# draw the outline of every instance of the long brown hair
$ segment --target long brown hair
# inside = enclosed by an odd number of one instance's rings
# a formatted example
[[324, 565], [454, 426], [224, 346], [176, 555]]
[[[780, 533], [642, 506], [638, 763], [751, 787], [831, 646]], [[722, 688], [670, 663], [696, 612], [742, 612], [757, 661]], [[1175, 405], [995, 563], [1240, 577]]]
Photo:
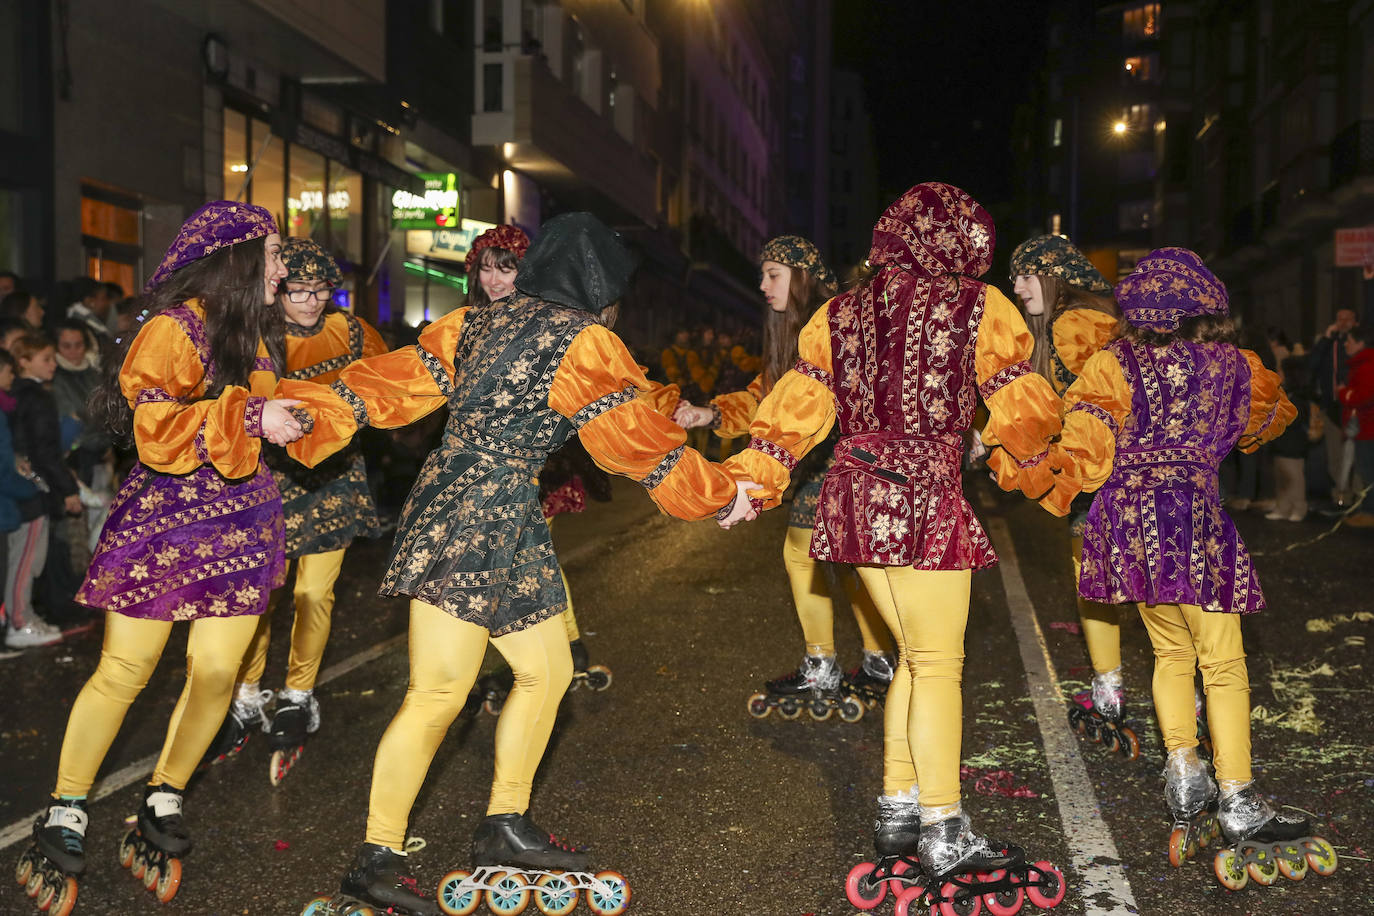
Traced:
[[1135, 326], [1123, 318], [1118, 327], [1118, 336], [1151, 347], [1167, 346], [1178, 340], [1199, 343], [1222, 342], [1235, 344], [1237, 340], [1236, 324], [1230, 315], [1215, 315], [1205, 314], [1183, 320], [1174, 332], [1163, 332]]
[[1120, 320], [1121, 312], [1112, 294], [1095, 293], [1074, 285], [1048, 274], [1036, 274], [1040, 282], [1042, 300], [1046, 305], [1045, 311], [1038, 315], [1025, 315], [1026, 324], [1034, 339], [1034, 348], [1031, 360], [1031, 369], [1054, 384], [1053, 371], [1050, 362], [1050, 338], [1053, 322], [1066, 312], [1076, 309], [1094, 309]]
[[[255, 363], [259, 340], [264, 342], [278, 377], [285, 373], [284, 314], [275, 303], [264, 303], [265, 238], [258, 238], [226, 246], [171, 273], [165, 281], [139, 299], [146, 314], [141, 330], [152, 317], [194, 298], [203, 308], [213, 374], [202, 395], [188, 401], [215, 400], [227, 386], [247, 387]], [[132, 434], [133, 412], [119, 385], [119, 374], [137, 332], [121, 341], [118, 348], [105, 359], [104, 382], [92, 395], [88, 404], [92, 423], [107, 430], [115, 439], [127, 442]]]
[[800, 332], [815, 311], [838, 291], [832, 284], [821, 284], [809, 270], [790, 265], [790, 277], [786, 308], [781, 312], [768, 309], [765, 316], [763, 339], [763, 390], [767, 393], [781, 377], [794, 366], [798, 357], [798, 340]]
[[480, 282], [480, 271], [482, 266], [487, 265], [505, 269], [517, 268], [520, 259], [514, 251], [496, 246], [489, 246], [481, 251], [475, 262], [473, 271], [467, 275], [467, 304], [476, 308], [490, 304], [491, 300]]

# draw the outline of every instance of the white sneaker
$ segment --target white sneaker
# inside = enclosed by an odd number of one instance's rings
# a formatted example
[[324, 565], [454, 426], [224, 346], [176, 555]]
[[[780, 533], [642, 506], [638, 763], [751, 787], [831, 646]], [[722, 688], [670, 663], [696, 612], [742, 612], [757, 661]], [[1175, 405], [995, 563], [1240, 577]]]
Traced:
[[60, 642], [64, 638], [61, 630], [35, 616], [24, 626], [17, 628], [11, 625], [7, 627], [5, 638], [6, 647], [12, 649], [20, 649], [50, 645]]
[[1288, 516], [1287, 520], [1293, 522], [1303, 522], [1306, 518], [1306, 513], [1298, 513], [1296, 512]]
[[1289, 514], [1278, 510], [1273, 510], [1266, 513], [1264, 517], [1268, 520], [1285, 520], [1289, 519]]

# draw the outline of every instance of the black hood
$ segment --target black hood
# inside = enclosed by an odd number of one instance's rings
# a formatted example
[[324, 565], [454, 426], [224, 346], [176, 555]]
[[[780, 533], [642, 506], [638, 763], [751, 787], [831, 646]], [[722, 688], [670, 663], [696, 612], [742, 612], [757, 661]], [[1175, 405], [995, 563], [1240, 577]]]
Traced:
[[598, 313], [621, 298], [638, 263], [638, 258], [625, 244], [620, 235], [588, 212], [575, 212], [554, 217], [542, 225], [539, 234], [520, 263], [515, 281], [516, 289], [535, 298], [594, 313]]

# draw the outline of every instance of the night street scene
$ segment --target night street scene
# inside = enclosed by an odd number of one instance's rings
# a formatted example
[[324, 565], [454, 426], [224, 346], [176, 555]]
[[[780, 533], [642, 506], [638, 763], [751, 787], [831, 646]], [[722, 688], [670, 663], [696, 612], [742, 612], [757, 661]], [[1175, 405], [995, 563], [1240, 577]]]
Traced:
[[1368, 653], [1374, 609], [1374, 1], [1360, 0], [0, 0], [0, 675], [0, 836], [1, 914], [749, 916], [1374, 913], [1374, 689]]

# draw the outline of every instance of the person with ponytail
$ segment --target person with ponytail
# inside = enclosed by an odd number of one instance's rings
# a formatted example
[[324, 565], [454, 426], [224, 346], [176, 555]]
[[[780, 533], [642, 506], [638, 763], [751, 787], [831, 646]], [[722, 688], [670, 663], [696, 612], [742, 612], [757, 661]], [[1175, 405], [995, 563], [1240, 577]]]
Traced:
[[[826, 718], [832, 706], [849, 692], [873, 702], [884, 695], [893, 675], [893, 646], [876, 607], [850, 567], [816, 562], [809, 550], [822, 480], [833, 461], [834, 439], [816, 447], [813, 459], [795, 474], [797, 484], [783, 547], [783, 558], [805, 644], [803, 659], [796, 670], [765, 683], [766, 692], [750, 697], [748, 707], [752, 715], [766, 715], [775, 706], [788, 716], [805, 707]], [[838, 291], [836, 280], [811, 241], [792, 234], [771, 239], [760, 252], [760, 288], [766, 304], [761, 370], [746, 389], [721, 393], [706, 407], [684, 412], [684, 423], [709, 426], [724, 440], [746, 435], [762, 400], [797, 362], [799, 334], [811, 316]], [[841, 584], [860, 631], [863, 649], [863, 663], [847, 679], [837, 661], [831, 586]], [[848, 718], [855, 708], [850, 702], [838, 709]]]
[[149, 316], [123, 352], [110, 355], [107, 380], [92, 401], [92, 422], [103, 425], [117, 440], [132, 441], [138, 460], [116, 496], [77, 600], [107, 614], [100, 662], [72, 705], [52, 798], [35, 826], [35, 845], [20, 863], [56, 894], [72, 896], [84, 864], [87, 794], [131, 704], [152, 675], [176, 621], [189, 621], [185, 686], [171, 716], [163, 748], [144, 793], [135, 828], [125, 840], [125, 864], [154, 877], [150, 884], [164, 901], [175, 894], [190, 835], [181, 810], [184, 790], [229, 706], [236, 673], [273, 588], [282, 584], [285, 567], [282, 507], [277, 487], [262, 458], [264, 440], [283, 446], [302, 435], [302, 422], [290, 409], [295, 402], [271, 397], [284, 361], [281, 312], [273, 303], [282, 277], [281, 241], [271, 214], [256, 205], [215, 200], [188, 218], [143, 293]]
[[799, 462], [839, 424], [834, 463], [822, 484], [809, 553], [817, 559], [853, 563], [897, 641], [900, 660], [886, 699], [883, 789], [873, 839], [881, 860], [858, 866], [880, 886], [901, 862], [918, 856], [928, 907], [951, 877], [963, 875], [974, 896], [989, 873], [1003, 871], [1047, 907], [1062, 899], [1063, 881], [1054, 868], [1028, 864], [1017, 849], [992, 843], [974, 831], [961, 803], [962, 673], [972, 571], [996, 564], [997, 554], [961, 490], [961, 458], [980, 394], [990, 413], [987, 428], [998, 445], [990, 460], [1015, 464], [1027, 492], [1046, 493], [1054, 482], [1046, 447], [1060, 429], [1059, 400], [1046, 380], [1030, 370], [1033, 341], [1016, 307], [994, 288], [979, 281], [993, 260], [994, 226], [990, 214], [965, 192], [946, 183], [917, 184], [887, 208], [874, 227], [868, 279], [818, 309], [801, 331], [795, 364], [779, 378], [756, 412], [749, 447], [724, 463], [736, 476], [757, 481], [764, 508], [776, 506]]
[[[1035, 339], [1031, 367], [1050, 382], [1059, 396], [1076, 380], [1087, 360], [1114, 338], [1121, 315], [1107, 280], [1067, 238], [1055, 234], [1030, 238], [1015, 249], [1011, 258], [1012, 289], [1022, 304], [1027, 325]], [[1090, 691], [1070, 700], [1069, 720], [1076, 731], [1133, 760], [1139, 757], [1139, 740], [1133, 729], [1124, 724], [1124, 699], [1120, 639], [1120, 609], [1117, 605], [1097, 603], [1076, 595], [1078, 613], [1093, 672]], [[1071, 553], [1075, 584], [1080, 571], [1083, 532], [1091, 498], [1085, 495], [1078, 497], [1070, 511]]]

